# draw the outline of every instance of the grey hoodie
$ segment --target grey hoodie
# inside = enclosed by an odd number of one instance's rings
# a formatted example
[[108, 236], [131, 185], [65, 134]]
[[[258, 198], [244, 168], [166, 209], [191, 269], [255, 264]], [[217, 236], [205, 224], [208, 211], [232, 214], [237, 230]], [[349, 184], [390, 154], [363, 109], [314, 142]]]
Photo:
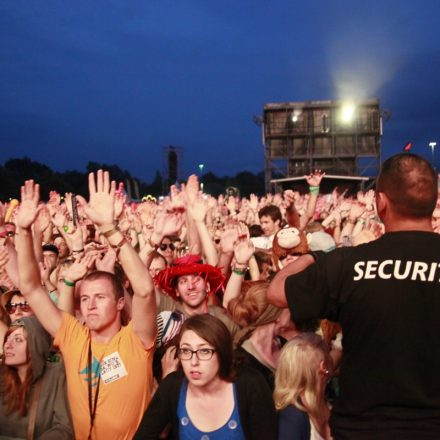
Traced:
[[[33, 374], [32, 388], [41, 377], [42, 383], [37, 410], [34, 438], [43, 440], [58, 440], [73, 439], [73, 433], [71, 425], [66, 395], [66, 389], [64, 366], [62, 362], [53, 363], [47, 362], [52, 340], [48, 333], [44, 330], [35, 317], [26, 317], [17, 321], [13, 324], [23, 325], [27, 331], [27, 339]], [[6, 416], [3, 402], [3, 397], [0, 393], [0, 439], [26, 439], [28, 424], [28, 416], [20, 417], [15, 413]], [[3, 364], [0, 370], [0, 391], [3, 383]]]

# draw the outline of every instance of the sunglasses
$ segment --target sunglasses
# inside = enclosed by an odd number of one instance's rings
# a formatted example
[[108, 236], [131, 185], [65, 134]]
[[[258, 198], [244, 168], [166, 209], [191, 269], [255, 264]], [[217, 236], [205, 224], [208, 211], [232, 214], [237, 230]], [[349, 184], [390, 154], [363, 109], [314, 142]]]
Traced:
[[173, 251], [175, 250], [175, 245], [172, 243], [168, 244], [161, 244], [160, 247], [161, 250], [164, 251], [169, 247], [170, 250]]
[[5, 308], [8, 314], [12, 314], [16, 312], [17, 308], [21, 308], [19, 309], [23, 312], [27, 312], [31, 311], [31, 309], [27, 302], [22, 302], [24, 303], [10, 303], [6, 304]]

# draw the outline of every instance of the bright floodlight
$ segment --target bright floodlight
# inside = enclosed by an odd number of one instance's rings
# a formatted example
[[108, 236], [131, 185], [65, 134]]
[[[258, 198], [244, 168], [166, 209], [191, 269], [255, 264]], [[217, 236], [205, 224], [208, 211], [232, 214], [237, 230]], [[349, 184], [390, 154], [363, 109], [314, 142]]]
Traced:
[[346, 103], [342, 105], [341, 114], [341, 120], [343, 123], [347, 123], [351, 122], [354, 116], [355, 108], [355, 106], [351, 103]]
[[298, 121], [298, 116], [294, 114], [292, 117], [292, 122], [294, 122], [294, 123]]

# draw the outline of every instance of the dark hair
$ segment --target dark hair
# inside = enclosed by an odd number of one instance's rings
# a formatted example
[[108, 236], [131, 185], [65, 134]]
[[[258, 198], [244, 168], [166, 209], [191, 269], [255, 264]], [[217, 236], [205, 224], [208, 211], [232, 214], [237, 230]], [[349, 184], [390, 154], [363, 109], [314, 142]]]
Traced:
[[42, 247], [43, 252], [46, 251], [52, 252], [56, 254], [57, 255], [59, 254], [59, 250], [58, 247], [53, 244], [49, 244], [51, 243], [47, 244], [44, 244]]
[[275, 222], [279, 219], [280, 225], [282, 220], [282, 215], [280, 210], [277, 206], [273, 205], [269, 205], [260, 209], [258, 213], [258, 217], [261, 219], [261, 217], [266, 216], [272, 217], [271, 218], [274, 223]]
[[395, 211], [400, 215], [407, 218], [425, 218], [431, 216], [436, 204], [438, 191], [437, 186], [437, 178], [434, 170], [427, 160], [417, 155], [405, 153], [401, 153], [391, 157], [384, 162], [376, 182], [376, 192], [382, 192], [389, 198]]
[[[107, 280], [111, 284], [113, 292], [115, 296], [116, 301], [124, 297], [124, 290], [123, 286], [121, 282], [117, 277], [117, 276], [109, 272], [101, 271], [95, 271], [86, 275], [82, 280], [82, 282], [87, 281], [94, 281], [102, 279]], [[84, 288], [83, 287], [83, 283], [81, 283], [80, 289]]]
[[250, 237], [259, 237], [264, 235], [264, 232], [260, 225], [255, 224], [250, 226], [249, 227], [249, 231]]
[[150, 255], [150, 261], [152, 261], [158, 259], [162, 259], [167, 267], [168, 265], [168, 263], [165, 257], [156, 250], [154, 250]]
[[199, 314], [191, 317], [184, 321], [181, 329], [176, 341], [177, 348], [179, 348], [180, 343], [183, 333], [188, 330], [192, 330], [200, 337], [208, 342], [215, 350], [217, 354], [219, 362], [219, 370], [218, 374], [221, 379], [231, 381], [233, 378], [233, 371], [232, 367], [233, 351], [232, 338], [228, 329], [221, 320], [208, 314]]

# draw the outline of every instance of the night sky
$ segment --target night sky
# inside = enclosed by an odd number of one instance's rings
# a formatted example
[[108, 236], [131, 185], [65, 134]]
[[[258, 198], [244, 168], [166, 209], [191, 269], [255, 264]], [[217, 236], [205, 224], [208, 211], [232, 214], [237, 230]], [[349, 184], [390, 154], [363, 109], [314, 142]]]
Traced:
[[[197, 171], [199, 162], [205, 164], [204, 172], [233, 175], [242, 170], [263, 171], [263, 151], [260, 128], [252, 122], [253, 114], [261, 115], [265, 102], [276, 102], [357, 98], [380, 98], [382, 108], [392, 110], [392, 118], [385, 124], [382, 142], [384, 157], [400, 151], [408, 140], [413, 142], [413, 151], [431, 158], [428, 141], [440, 141], [440, 71], [439, 0], [359, 1], [316, 0], [306, 1], [208, 0], [192, 1], [142, 0], [117, 1], [0, 0], [0, 163], [11, 157], [27, 156], [60, 171], [71, 169], [84, 170], [88, 161], [115, 163], [143, 180], [152, 181], [156, 169], [163, 170], [164, 160], [163, 147], [171, 144], [182, 148], [182, 177]], [[440, 164], [440, 151], [436, 151], [436, 164]]]

